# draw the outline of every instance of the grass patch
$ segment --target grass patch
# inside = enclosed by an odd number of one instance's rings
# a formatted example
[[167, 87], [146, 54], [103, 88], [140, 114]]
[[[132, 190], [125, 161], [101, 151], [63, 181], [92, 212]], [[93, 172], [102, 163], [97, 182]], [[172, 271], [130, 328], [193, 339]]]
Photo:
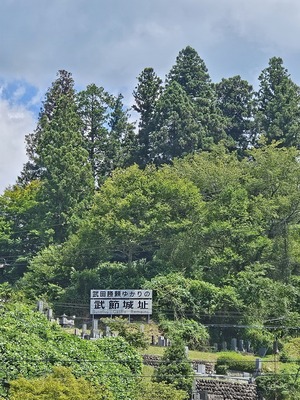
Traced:
[[[196, 360], [200, 360], [210, 362], [216, 362], [217, 358], [220, 353], [202, 352], [201, 351], [189, 350], [188, 354], [188, 358], [192, 360], [194, 359]], [[154, 346], [149, 346], [148, 348], [144, 350], [140, 350], [140, 354], [154, 355], [158, 356], [162, 356], [164, 353], [165, 349], [164, 347]]]
[[143, 379], [148, 382], [151, 382], [152, 376], [154, 371], [154, 367], [146, 365], [143, 365], [142, 372]]
[[[237, 362], [254, 363], [257, 358], [260, 358], [256, 355], [253, 355], [234, 352], [230, 351], [224, 352], [203, 352], [199, 351], [189, 350], [188, 357], [191, 360], [200, 360], [206, 362], [216, 363], [218, 358], [222, 357], [225, 359], [230, 359], [232, 364], [235, 359]], [[274, 373], [275, 371], [279, 372], [285, 369], [285, 364], [279, 361], [279, 356], [277, 355], [275, 360], [273, 355], [268, 355], [262, 359], [262, 368], [265, 373]], [[144, 350], [140, 350], [140, 354], [143, 355], [144, 354], [158, 356], [163, 356], [165, 349], [164, 347], [154, 346], [150, 346]], [[296, 352], [298, 349], [297, 344], [300, 343], [296, 340], [291, 342], [291, 347], [297, 347], [292, 353], [294, 356], [298, 355]], [[148, 372], [144, 374], [148, 376]]]

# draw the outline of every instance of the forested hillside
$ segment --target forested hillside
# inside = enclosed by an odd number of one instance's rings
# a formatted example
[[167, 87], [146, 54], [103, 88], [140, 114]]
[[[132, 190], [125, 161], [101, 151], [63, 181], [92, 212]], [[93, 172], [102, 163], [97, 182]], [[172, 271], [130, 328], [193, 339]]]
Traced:
[[60, 311], [60, 304], [79, 314], [75, 304], [88, 306], [90, 288], [152, 288], [155, 294], [154, 317], [171, 336], [174, 329], [183, 333], [190, 346], [198, 348], [238, 337], [250, 340], [255, 349], [264, 346], [271, 348], [275, 337], [281, 340], [298, 334], [300, 318], [300, 172], [299, 156], [300, 134], [300, 89], [292, 80], [281, 59], [275, 56], [258, 76], [258, 91], [239, 76], [225, 78], [217, 83], [211, 81], [206, 65], [194, 49], [189, 46], [179, 52], [177, 59], [164, 80], [150, 67], [145, 68], [138, 77], [133, 93], [134, 103], [131, 110], [124, 107], [122, 94], [115, 96], [93, 83], [84, 90], [76, 91], [71, 73], [61, 70], [46, 93], [35, 131], [26, 136], [28, 160], [15, 184], [6, 189], [0, 198], [0, 255], [2, 288], [21, 292], [26, 299], [45, 299]]

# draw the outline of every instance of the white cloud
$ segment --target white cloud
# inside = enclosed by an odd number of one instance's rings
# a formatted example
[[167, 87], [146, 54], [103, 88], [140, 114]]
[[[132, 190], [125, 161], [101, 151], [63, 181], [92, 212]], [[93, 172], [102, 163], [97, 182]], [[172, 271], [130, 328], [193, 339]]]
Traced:
[[8, 186], [15, 183], [16, 179], [19, 174], [26, 159], [25, 148], [24, 144], [25, 134], [29, 133], [34, 129], [35, 121], [31, 113], [24, 108], [25, 107], [10, 106], [8, 102], [4, 100], [0, 100], [0, 138], [1, 142], [0, 151], [0, 194]]
[[[187, 45], [193, 46], [206, 63], [213, 80], [217, 81], [224, 77], [239, 74], [255, 85], [260, 71], [267, 66], [269, 57], [281, 56], [293, 79], [300, 84], [300, 40], [300, 0], [115, 0], [111, 1], [89, 0], [0, 0], [0, 52], [1, 56], [0, 71], [0, 82], [26, 82], [37, 87], [38, 93], [27, 101], [27, 108], [34, 106], [55, 78], [59, 68], [72, 72], [77, 86], [83, 89], [87, 84], [94, 83], [115, 94], [122, 92], [128, 104], [132, 101], [132, 92], [136, 84], [136, 78], [145, 67], [151, 66], [162, 79], [172, 66], [179, 51]], [[11, 108], [3, 100], [0, 104], [0, 157], [1, 177], [11, 174], [2, 186], [13, 182], [25, 158], [24, 135], [32, 129], [32, 116], [25, 109]], [[22, 101], [22, 86], [11, 97], [10, 104], [17, 100]]]
[[24, 79], [38, 86], [47, 87], [54, 78], [57, 70], [63, 68], [73, 71], [79, 86], [94, 82], [116, 91], [125, 86], [132, 88], [135, 78], [144, 67], [152, 65], [160, 72], [167, 73], [180, 49], [189, 44], [196, 48], [200, 55], [209, 62], [211, 58], [217, 61], [220, 70], [224, 59], [224, 52], [239, 66], [243, 75], [244, 61], [239, 58], [237, 50], [242, 46], [246, 47], [251, 43], [248, 54], [244, 55], [252, 63], [262, 54], [266, 57], [272, 52], [294, 53], [300, 50], [299, 36], [300, 32], [299, 16], [300, 12], [300, 4], [298, 0], [145, 0], [116, 0], [109, 2], [94, 0], [26, 0], [26, 2], [3, 0], [0, 4], [0, 34], [6, 39], [1, 41], [0, 48], [2, 59], [0, 67], [0, 76], [5, 75], [7, 79]]

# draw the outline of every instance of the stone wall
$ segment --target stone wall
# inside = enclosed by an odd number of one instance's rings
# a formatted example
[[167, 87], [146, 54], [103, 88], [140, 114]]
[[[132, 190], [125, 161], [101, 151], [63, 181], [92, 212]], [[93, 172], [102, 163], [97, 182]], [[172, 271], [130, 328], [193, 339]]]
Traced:
[[201, 379], [197, 379], [195, 383], [195, 392], [201, 395], [199, 399], [212, 400], [217, 400], [221, 399], [232, 400], [254, 400], [258, 399], [256, 386], [255, 383], [242, 383], [232, 382], [217, 380]]
[[[143, 362], [145, 365], [149, 365], [155, 367], [156, 367], [159, 365], [161, 358], [160, 356], [152, 355], [143, 355]], [[205, 366], [206, 372], [207, 374], [211, 374], [214, 373], [214, 363], [210, 363], [199, 360], [192, 360], [191, 362], [194, 370], [197, 370], [197, 364], [204, 364]]]

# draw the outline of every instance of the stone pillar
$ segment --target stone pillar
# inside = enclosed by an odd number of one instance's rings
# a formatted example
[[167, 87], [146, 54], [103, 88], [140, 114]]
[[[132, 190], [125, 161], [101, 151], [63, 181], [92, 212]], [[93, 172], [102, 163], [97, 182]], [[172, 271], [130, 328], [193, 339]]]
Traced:
[[223, 351], [227, 351], [227, 343], [228, 342], [224, 341], [222, 343], [222, 349]]
[[201, 374], [206, 374], [206, 368], [205, 364], [197, 364], [197, 372]]
[[251, 351], [251, 342], [248, 340], [246, 340], [246, 350], [249, 354]]
[[256, 358], [256, 362], [255, 366], [256, 372], [259, 372], [259, 374], [262, 370], [262, 360], [260, 358]]
[[244, 341], [243, 339], [239, 339], [239, 343], [238, 341], [239, 345], [238, 343], [238, 348], [240, 352], [244, 352], [245, 350], [244, 345]]
[[185, 354], [187, 358], [188, 356], [189, 349], [188, 346], [185, 346]]
[[75, 328], [74, 331], [74, 335], [76, 336], [80, 336], [80, 332], [78, 328]]
[[163, 347], [164, 346], [164, 342], [165, 340], [164, 336], [159, 336], [158, 339], [158, 346], [162, 346]]
[[232, 338], [231, 341], [231, 350], [233, 351], [237, 351], [237, 340], [236, 338]]
[[37, 302], [37, 310], [42, 313], [43, 313], [44, 309], [44, 305], [43, 300], [42, 302], [41, 300]]
[[99, 319], [93, 319], [92, 324], [91, 337], [94, 338], [94, 339], [99, 337], [98, 320]]
[[47, 318], [50, 322], [53, 318], [53, 311], [50, 307], [47, 311]]
[[82, 337], [84, 338], [87, 333], [87, 324], [84, 323], [82, 326]]
[[68, 321], [67, 316], [65, 313], [60, 317], [60, 325], [63, 327], [68, 325]]

